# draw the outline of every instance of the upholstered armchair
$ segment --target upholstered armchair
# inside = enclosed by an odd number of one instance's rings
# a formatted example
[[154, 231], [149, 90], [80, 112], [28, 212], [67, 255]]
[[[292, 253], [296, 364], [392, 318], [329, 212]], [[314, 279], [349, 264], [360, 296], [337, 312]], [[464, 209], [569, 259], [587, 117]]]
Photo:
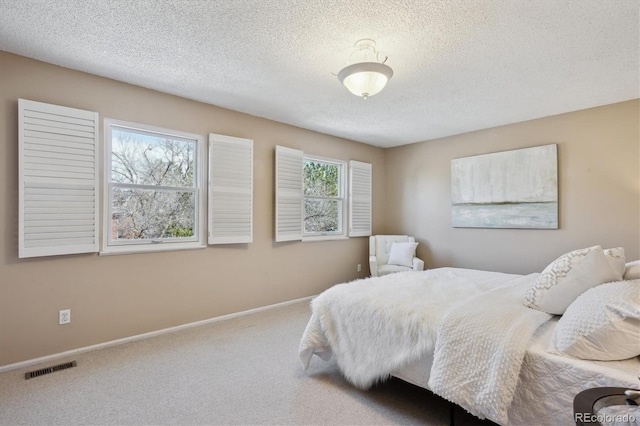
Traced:
[[417, 245], [414, 238], [406, 235], [377, 235], [370, 237], [369, 247], [370, 255], [369, 259], [370, 271], [372, 277], [380, 276], [392, 273], [406, 271], [422, 271], [424, 268], [424, 261], [414, 256]]

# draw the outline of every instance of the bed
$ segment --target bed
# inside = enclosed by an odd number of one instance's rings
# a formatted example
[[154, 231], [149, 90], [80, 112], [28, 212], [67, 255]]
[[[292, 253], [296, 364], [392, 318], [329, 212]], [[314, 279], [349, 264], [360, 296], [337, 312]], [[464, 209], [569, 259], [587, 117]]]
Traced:
[[549, 346], [560, 316], [525, 306], [523, 300], [542, 274], [519, 275], [457, 268], [440, 268], [419, 272], [406, 272], [335, 285], [312, 300], [312, 315], [300, 342], [299, 354], [304, 368], [308, 367], [314, 354], [325, 360], [334, 357], [345, 378], [357, 387], [365, 389], [392, 376], [428, 389], [481, 418], [487, 418], [500, 424], [573, 424], [572, 400], [583, 389], [602, 386], [630, 387], [637, 385], [640, 361], [637, 356], [618, 361], [588, 361], [550, 352]]

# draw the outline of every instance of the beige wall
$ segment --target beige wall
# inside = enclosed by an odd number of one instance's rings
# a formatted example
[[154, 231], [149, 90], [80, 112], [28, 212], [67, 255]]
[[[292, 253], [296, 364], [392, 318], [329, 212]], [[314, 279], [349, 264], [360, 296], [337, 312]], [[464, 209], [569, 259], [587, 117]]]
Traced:
[[[633, 101], [385, 150], [305, 130], [0, 52], [0, 301], [0, 366], [173, 326], [316, 294], [333, 284], [361, 277], [367, 272], [367, 238], [356, 238], [345, 241], [276, 244], [273, 240], [274, 146], [278, 144], [304, 150], [308, 153], [347, 160], [353, 159], [373, 163], [373, 233], [404, 233], [415, 235], [420, 243], [418, 251], [429, 267], [452, 266], [522, 273], [538, 271], [562, 252], [589, 245], [624, 246], [629, 258], [640, 258], [640, 100]], [[203, 134], [211, 132], [254, 139], [254, 244], [210, 247], [203, 250], [112, 256], [83, 255], [17, 259], [17, 101], [18, 97], [96, 111], [102, 116]], [[450, 224], [450, 159], [551, 143], [559, 144], [560, 230], [453, 229]], [[72, 308], [72, 324], [57, 326], [57, 310]], [[356, 263], [363, 265], [363, 273], [356, 273]]]
[[[599, 244], [604, 247], [623, 246], [629, 260], [640, 258], [640, 138], [639, 125], [640, 100], [626, 102], [570, 113], [389, 149], [385, 151], [387, 208], [386, 221], [387, 232], [413, 234], [420, 243], [418, 251], [428, 267], [450, 266], [518, 273], [538, 272], [560, 254], [575, 249]], [[450, 187], [450, 159], [547, 144], [558, 143], [559, 193], [559, 230], [474, 229], [451, 228]]]
[[[311, 154], [346, 160], [355, 159], [373, 164], [373, 232], [384, 232], [384, 150], [134, 86], [0, 52], [0, 366], [98, 343], [316, 294], [336, 283], [363, 277], [368, 270], [368, 238], [354, 238], [344, 241], [275, 243], [273, 239], [274, 148], [277, 144], [300, 149]], [[210, 132], [254, 139], [254, 243], [246, 245], [213, 246], [200, 250], [113, 256], [99, 256], [94, 254], [23, 259], [17, 259], [18, 192], [17, 98], [97, 111], [101, 119], [108, 117], [206, 135]], [[72, 310], [72, 323], [64, 326], [57, 325], [58, 309]], [[356, 273], [357, 263], [362, 264], [363, 272]]]

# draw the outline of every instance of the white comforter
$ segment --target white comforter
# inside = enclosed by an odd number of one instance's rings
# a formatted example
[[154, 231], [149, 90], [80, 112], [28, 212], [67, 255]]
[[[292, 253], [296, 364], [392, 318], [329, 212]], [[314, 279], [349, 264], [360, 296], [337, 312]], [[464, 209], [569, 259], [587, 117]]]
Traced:
[[[514, 373], [517, 378], [527, 338], [549, 316], [522, 306], [523, 288], [531, 284], [536, 274], [525, 276], [452, 268], [441, 268], [420, 272], [406, 272], [337, 285], [324, 292], [312, 301], [312, 316], [300, 342], [299, 355], [306, 369], [314, 353], [326, 360], [333, 356], [348, 381], [361, 388], [367, 388], [377, 381], [386, 379], [390, 373], [420, 358], [428, 352], [441, 351], [440, 360], [432, 366], [432, 376], [457, 380], [451, 384], [437, 378], [439, 390], [434, 390], [481, 417], [487, 416], [495, 421], [502, 422], [502, 405], [509, 405], [514, 390], [503, 386]], [[469, 373], [465, 368], [472, 357], [493, 389], [480, 389], [486, 397], [476, 399], [468, 392], [460, 402], [453, 396], [461, 382], [465, 382], [478, 371]], [[465, 317], [464, 310], [474, 308], [473, 324], [485, 324], [479, 339], [453, 332], [445, 332], [443, 319], [457, 323]], [[456, 345], [469, 355], [450, 359], [446, 356]], [[476, 381], [469, 392], [479, 390], [480, 381]], [[518, 314], [526, 318], [513, 322]], [[511, 306], [518, 297], [517, 309]], [[483, 309], [475, 309], [480, 304], [485, 305]]]

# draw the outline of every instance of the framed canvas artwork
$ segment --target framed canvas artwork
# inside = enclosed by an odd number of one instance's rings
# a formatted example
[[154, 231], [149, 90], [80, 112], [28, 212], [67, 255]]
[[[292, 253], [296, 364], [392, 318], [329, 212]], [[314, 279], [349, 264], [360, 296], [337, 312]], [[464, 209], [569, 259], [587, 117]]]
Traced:
[[451, 206], [453, 227], [558, 229], [558, 189], [557, 144], [487, 154], [451, 160]]

